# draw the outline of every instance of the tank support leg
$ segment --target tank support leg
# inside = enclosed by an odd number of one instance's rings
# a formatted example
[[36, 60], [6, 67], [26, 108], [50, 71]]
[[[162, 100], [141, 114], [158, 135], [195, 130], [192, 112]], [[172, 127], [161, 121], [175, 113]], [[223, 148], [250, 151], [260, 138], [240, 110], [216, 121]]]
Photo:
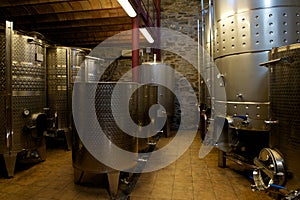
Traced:
[[45, 141], [41, 142], [43, 143], [39, 148], [38, 146], [37, 151], [42, 161], [45, 161], [46, 159], [46, 146]]
[[84, 171], [74, 168], [73, 171], [74, 169], [74, 183], [76, 184], [80, 184], [81, 181], [84, 175]]
[[16, 163], [17, 153], [5, 153], [7, 154], [3, 154], [4, 159], [7, 172], [8, 177], [12, 177], [14, 176], [14, 172]]
[[64, 132], [64, 136], [66, 148], [67, 152], [68, 151], [72, 149], [72, 132], [70, 131], [66, 131]]
[[222, 151], [223, 150], [218, 150], [218, 167], [225, 168], [226, 166], [226, 152]]
[[112, 197], [116, 197], [118, 192], [118, 187], [119, 181], [120, 171], [115, 171], [107, 173], [108, 178], [109, 186], [110, 193]]

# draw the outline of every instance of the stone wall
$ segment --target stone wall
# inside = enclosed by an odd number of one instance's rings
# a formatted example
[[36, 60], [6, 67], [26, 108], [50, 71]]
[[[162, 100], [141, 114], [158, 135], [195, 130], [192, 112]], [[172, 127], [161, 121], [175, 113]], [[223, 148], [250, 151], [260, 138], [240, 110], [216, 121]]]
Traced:
[[[161, 28], [168, 28], [179, 32], [188, 36], [193, 39], [196, 43], [198, 39], [197, 36], [197, 20], [201, 18], [201, 4], [200, 0], [162, 0], [161, 3], [162, 3], [161, 18]], [[198, 78], [198, 71], [186, 60], [181, 57], [189, 53], [188, 44], [179, 44], [183, 41], [178, 41], [176, 47], [177, 48], [181, 48], [180, 55], [175, 55], [168, 52], [163, 52], [162, 57], [164, 62], [171, 65], [175, 67], [176, 72], [182, 74], [189, 82], [193, 88], [194, 91], [189, 91], [182, 85], [180, 80], [175, 80], [175, 90], [181, 90], [186, 97], [190, 96], [195, 92], [199, 97], [198, 91], [198, 87], [199, 83]], [[175, 105], [175, 115], [173, 119], [172, 127], [177, 130], [178, 126], [178, 122], [180, 121], [180, 115], [189, 115], [190, 120], [187, 122], [182, 121], [180, 122], [186, 125], [182, 128], [188, 129], [197, 126], [194, 122], [195, 115], [194, 114], [196, 109], [197, 109], [196, 105], [191, 105], [187, 97], [185, 101], [183, 103], [190, 108], [190, 112], [181, 113], [178, 101]]]
[[[193, 39], [194, 42], [197, 42], [197, 20], [201, 18], [201, 0], [161, 0], [161, 27], [166, 28], [177, 31], [188, 36]], [[181, 57], [182, 55], [189, 54], [189, 45], [181, 41], [176, 41], [175, 47], [179, 49], [181, 55], [177, 55], [171, 52], [167, 51], [162, 51], [162, 61], [170, 66], [174, 67], [176, 72], [184, 76], [189, 82], [192, 86], [194, 91], [185, 90], [182, 85], [180, 80], [175, 80], [175, 90], [184, 90], [186, 96], [192, 95], [192, 93], [196, 91], [197, 97], [199, 96], [198, 91], [198, 73], [196, 69], [186, 60]], [[122, 75], [131, 69], [131, 59], [121, 59], [117, 61], [117, 66], [114, 71], [111, 81], [118, 81]], [[174, 129], [178, 129], [178, 123], [180, 120], [180, 114], [184, 114], [187, 115], [191, 114], [191, 118], [195, 117], [192, 113], [197, 109], [197, 105], [189, 105], [191, 112], [181, 113], [179, 106], [177, 101], [175, 108], [175, 116], [172, 121], [173, 122], [171, 127]], [[152, 55], [144, 53], [144, 57], [141, 58], [142, 62], [152, 60]], [[197, 124], [191, 123], [186, 125], [185, 129], [194, 128]], [[131, 75], [122, 78], [122, 80], [127, 81], [131, 81]], [[189, 104], [189, 102], [187, 101], [183, 103]]]
[[199, 0], [161, 0], [161, 27], [168, 28], [178, 31], [191, 37], [197, 40], [197, 20], [201, 18], [201, 1]]

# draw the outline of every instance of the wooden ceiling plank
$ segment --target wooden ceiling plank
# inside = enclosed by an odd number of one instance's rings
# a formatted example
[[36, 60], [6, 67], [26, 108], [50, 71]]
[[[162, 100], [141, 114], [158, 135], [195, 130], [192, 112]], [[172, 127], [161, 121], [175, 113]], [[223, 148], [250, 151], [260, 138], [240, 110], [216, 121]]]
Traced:
[[101, 1], [102, 7], [103, 8], [109, 8], [113, 7], [113, 5], [111, 1], [112, 0], [103, 0]]
[[92, 9], [103, 8], [104, 8], [102, 5], [102, 1], [98, 0], [89, 0], [90, 4], [92, 7]]
[[89, 12], [77, 12], [73, 13], [71, 12], [67, 14], [61, 14], [53, 15], [55, 14], [49, 15], [43, 15], [43, 17], [39, 16], [39, 15], [23, 17], [14, 17], [8, 18], [14, 22], [22, 22], [23, 25], [32, 25], [33, 23], [38, 24], [40, 24], [54, 22], [58, 23], [64, 21], [69, 21], [70, 23], [74, 20], [85, 20], [106, 19], [121, 17], [128, 17], [128, 21], [129, 20], [131, 19], [124, 13], [125, 14], [116, 13], [110, 14], [110, 13], [106, 11], [104, 12], [93, 11]]
[[[49, 4], [54, 4], [66, 2], [70, 2], [70, 0], [50, 0], [52, 1], [46, 0], [35, 0], [19, 1], [15, 1], [1, 0], [0, 7], [1, 8], [3, 8], [8, 7], [8, 8], [20, 6], [36, 5]], [[89, 1], [87, 0], [71, 0], [74, 1]]]
[[[38, 15], [38, 16], [42, 18], [44, 17], [46, 18], [47, 16], [57, 14], [57, 15], [62, 14], [66, 14], [66, 15], [74, 13], [80, 13], [97, 12], [102, 13], [115, 11], [113, 12], [120, 14], [121, 16], [125, 16], [126, 14], [122, 7], [111, 8], [101, 9], [93, 9], [81, 8], [77, 5], [78, 10], [73, 8], [73, 7], [69, 5], [64, 7], [62, 4], [58, 4], [50, 7], [46, 5], [42, 5], [44, 6], [39, 9], [36, 5], [33, 9], [38, 11], [38, 13], [34, 13], [26, 12], [23, 10], [26, 8], [30, 8], [32, 7], [28, 7], [18, 8], [20, 12], [10, 12], [8, 11], [10, 10], [5, 10], [0, 8], [0, 12], [4, 13], [9, 12], [9, 17], [23, 17], [30, 16], [34, 17]], [[67, 9], [65, 8], [68, 7]]]
[[92, 10], [91, 6], [89, 1], [83, 1], [85, 2], [80, 2], [81, 6], [83, 10]]
[[[93, 48], [101, 44], [101, 47], [108, 47], [112, 48], [112, 47], [116, 46], [116, 48], [121, 48], [119, 47], [126, 49], [131, 48], [131, 38], [123, 38], [119, 40], [112, 40], [108, 41], [104, 38], [100, 40], [96, 40], [92, 39], [82, 41], [80, 40], [71, 40], [65, 41], [65, 44], [73, 45], [81, 47], [86, 47]], [[140, 45], [143, 46], [148, 46], [148, 42], [147, 41], [142, 39], [140, 42]]]
[[[47, 4], [42, 4], [44, 5], [35, 6], [37, 5], [31, 6], [25, 6], [29, 8], [32, 7], [35, 9], [38, 14], [43, 14], [49, 12], [50, 12], [54, 13], [55, 11], [52, 6], [50, 6]], [[32, 12], [31, 15], [34, 15]]]
[[40, 22], [36, 22], [33, 24], [29, 21], [22, 21], [22, 24], [16, 22], [15, 25], [17, 26], [26, 27], [30, 27], [35, 28], [39, 30], [57, 28], [55, 29], [64, 28], [81, 27], [94, 26], [111, 25], [115, 25], [127, 23], [131, 23], [131, 19], [127, 17], [116, 17], [112, 18], [107, 18], [109, 19], [103, 18], [81, 20], [61, 21], [44, 22], [38, 23]]
[[[84, 38], [91, 38], [89, 37], [97, 38], [106, 37], [104, 38], [110, 37], [116, 35], [120, 33], [120, 31], [114, 31], [98, 32], [94, 32], [90, 31], [92, 32], [78, 33], [79, 32], [68, 33], [58, 33], [53, 35], [57, 37], [57, 38], [64, 39]], [[127, 32], [123, 32], [121, 37], [123, 37], [123, 35], [128, 34]], [[48, 34], [46, 33], [44, 34], [49, 36], [52, 34]]]
[[73, 11], [76, 10], [82, 10], [83, 9], [80, 3], [81, 2], [74, 1], [76, 2], [71, 1], [70, 3], [69, 1], [70, 6], [72, 7]]
[[42, 32], [49, 34], [47, 35], [62, 34], [73, 34], [74, 32], [78, 33], [95, 32], [101, 32], [118, 31], [120, 32], [125, 30], [129, 30], [133, 27], [132, 26], [131, 24], [124, 24], [126, 25], [121, 25], [115, 26], [117, 25], [111, 26], [103, 26], [91, 27], [87, 27], [83, 29], [84, 28], [77, 27], [65, 29], [54, 29], [45, 31], [45, 30]]

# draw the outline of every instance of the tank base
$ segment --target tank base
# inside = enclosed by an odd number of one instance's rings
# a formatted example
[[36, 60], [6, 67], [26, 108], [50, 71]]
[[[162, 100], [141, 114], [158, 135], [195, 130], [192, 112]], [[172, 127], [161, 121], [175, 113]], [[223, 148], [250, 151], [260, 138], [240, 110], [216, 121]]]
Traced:
[[[112, 172], [108, 172], [107, 175], [109, 187], [109, 191], [112, 198], [113, 198], [117, 197], [118, 193], [119, 182], [120, 172], [121, 171], [110, 171]], [[82, 182], [85, 172], [85, 171], [75, 168], [74, 169], [74, 183], [76, 184], [80, 184]]]

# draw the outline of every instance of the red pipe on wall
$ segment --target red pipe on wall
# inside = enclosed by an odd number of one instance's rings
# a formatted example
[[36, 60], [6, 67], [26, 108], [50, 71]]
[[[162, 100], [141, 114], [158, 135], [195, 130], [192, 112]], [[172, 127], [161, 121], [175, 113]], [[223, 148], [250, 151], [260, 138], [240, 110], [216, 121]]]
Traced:
[[157, 41], [156, 47], [157, 49], [157, 60], [160, 61], [161, 61], [161, 56], [160, 43], [161, 41], [160, 42], [161, 37], [160, 39], [160, 34], [161, 18], [161, 0], [156, 0], [155, 2], [157, 6], [157, 17], [156, 15], [157, 19], [156, 17], [157, 23], [156, 21], [157, 31], [157, 39], [156, 37]]
[[132, 40], [132, 81], [135, 82], [139, 82], [139, 71], [137, 67], [138, 65], [139, 67], [139, 18], [140, 20], [139, 14], [134, 18], [133, 18]]
[[157, 57], [157, 61], [161, 61], [160, 39], [160, 31], [159, 29], [161, 25], [161, 20], [160, 22], [161, 14], [161, 0], [153, 0], [153, 4], [154, 2], [157, 13], [156, 11], [156, 25], [149, 17], [149, 13], [146, 12], [142, 6], [142, 4], [141, 0], [132, 0], [136, 6], [137, 15], [136, 17], [132, 19], [132, 50], [132, 81], [135, 82], [139, 82], [139, 70], [135, 67], [139, 66], [139, 38], [140, 18], [142, 18], [147, 27], [154, 27], [154, 26], [158, 28], [156, 32], [156, 42], [154, 52], [155, 52]]

